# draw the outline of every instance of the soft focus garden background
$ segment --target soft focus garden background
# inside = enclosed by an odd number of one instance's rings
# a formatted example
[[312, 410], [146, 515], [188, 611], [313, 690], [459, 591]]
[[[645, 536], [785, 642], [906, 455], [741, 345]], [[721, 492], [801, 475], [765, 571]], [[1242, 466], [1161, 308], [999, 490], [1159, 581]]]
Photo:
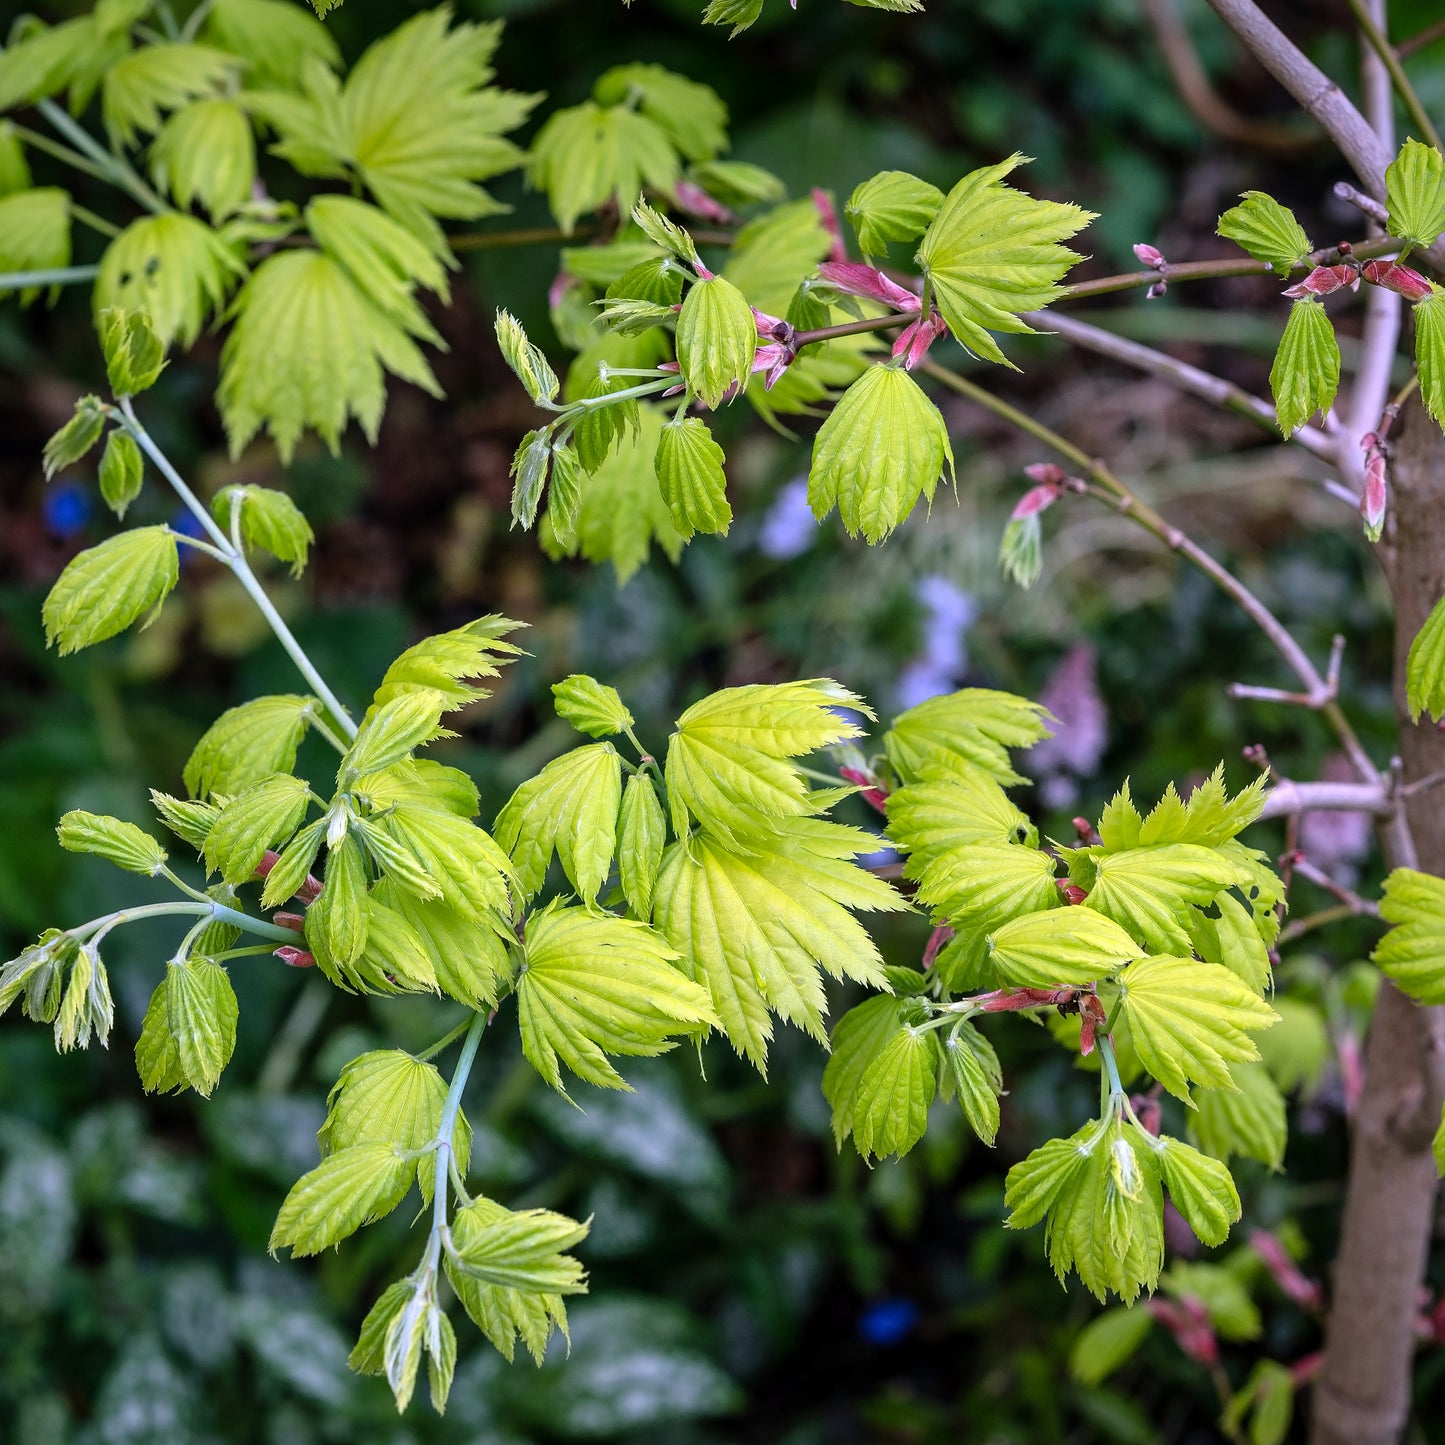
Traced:
[[[468, 1332], [448, 1417], [395, 1416], [385, 1384], [349, 1376], [344, 1361], [365, 1306], [408, 1259], [400, 1214], [313, 1266], [270, 1261], [264, 1242], [284, 1189], [313, 1162], [325, 1091], [345, 1060], [372, 1046], [424, 1046], [448, 1026], [456, 1006], [416, 999], [357, 1000], [267, 959], [234, 971], [243, 1011], [236, 1059], [213, 1100], [143, 1098], [128, 1052], [163, 961], [138, 928], [115, 945], [116, 1048], [56, 1058], [48, 1031], [11, 1016], [0, 1027], [0, 1439], [24, 1445], [226, 1442], [505, 1445], [562, 1440], [673, 1442], [1199, 1442], [1217, 1439], [1213, 1389], [1161, 1331], [1107, 1387], [1068, 1384], [1067, 1349], [1097, 1306], [1051, 1278], [1038, 1235], [1002, 1231], [1002, 1172], [1048, 1133], [1074, 1128], [1091, 1105], [1092, 1079], [1025, 1023], [992, 1029], [1012, 1084], [996, 1153], [942, 1118], [911, 1157], [869, 1169], [832, 1146], [817, 1047], [785, 1030], [765, 1084], [716, 1041], [705, 1049], [706, 1088], [690, 1051], [631, 1070], [637, 1093], [559, 1099], [518, 1059], [480, 1061], [468, 1099], [477, 1178], [500, 1200], [591, 1215], [592, 1296], [575, 1304], [571, 1358], [510, 1367]], [[1041, 582], [1021, 594], [995, 568], [998, 534], [1039, 450], [978, 410], [946, 401], [960, 481], [877, 550], [813, 523], [801, 494], [807, 455], [736, 408], [725, 414], [735, 527], [617, 585], [613, 570], [547, 561], [532, 536], [507, 531], [508, 464], [531, 408], [496, 354], [489, 318], [504, 303], [541, 340], [556, 246], [469, 249], [451, 308], [434, 316], [451, 349], [435, 363], [448, 400], [394, 387], [377, 451], [352, 434], [339, 458], [313, 442], [284, 470], [264, 444], [230, 464], [212, 403], [216, 340], [173, 363], [142, 409], [161, 445], [206, 492], [240, 477], [288, 487], [319, 532], [306, 582], [270, 578], [291, 622], [343, 698], [363, 700], [395, 653], [418, 636], [493, 611], [529, 621], [529, 652], [440, 756], [475, 773], [489, 818], [517, 781], [568, 743], [546, 688], [571, 670], [617, 685], [653, 740], [693, 697], [724, 684], [831, 673], [888, 711], [965, 683], [1040, 695], [1068, 726], [1026, 764], [1044, 831], [1065, 840], [1127, 774], [1142, 797], [1224, 761], [1236, 785], [1253, 775], [1240, 747], [1261, 741], [1292, 775], [1313, 776], [1327, 743], [1308, 717], [1227, 701], [1225, 682], [1275, 678], [1265, 647], [1207, 584], [1105, 515], [1055, 509]], [[699, 26], [695, 0], [457, 0], [463, 18], [506, 17], [500, 83], [574, 104], [608, 64], [650, 60], [715, 86], [731, 108], [735, 155], [841, 197], [876, 169], [905, 167], [947, 188], [963, 171], [1020, 149], [1037, 158], [1021, 184], [1099, 210], [1085, 275], [1131, 268], [1131, 243], [1152, 240], [1174, 261], [1226, 253], [1213, 221], [1246, 186], [1271, 189], [1323, 240], [1359, 233], [1359, 216], [1334, 208], [1329, 147], [1249, 152], [1208, 133], [1177, 97], [1139, 0], [930, 0], [927, 16], [896, 17], [825, 0], [775, 1], [737, 42]], [[86, 918], [134, 897], [134, 881], [54, 845], [53, 821], [72, 806], [143, 818], [141, 779], [178, 792], [180, 765], [205, 724], [245, 695], [293, 689], [288, 663], [230, 577], [192, 556], [180, 590], [154, 628], [61, 663], [42, 646], [39, 601], [66, 559], [109, 531], [88, 472], [41, 483], [40, 446], [103, 373], [81, 289], [47, 309], [0, 305], [0, 957], [51, 923]], [[1348, 512], [1311, 483], [1311, 462], [1175, 393], [1039, 338], [1011, 347], [1025, 373], [988, 381], [1112, 464], [1238, 567], [1319, 655], [1345, 630], [1350, 703], [1385, 748], [1389, 643], [1383, 592]], [[1253, 279], [1098, 302], [1090, 313], [1262, 390], [1279, 324], [1268, 282]], [[1245, 1226], [1287, 1227], [1317, 1275], [1332, 1252], [1345, 1144], [1336, 1070], [1323, 1061], [1293, 1117], [1288, 1182], [1244, 1161]], [[1281, 94], [1234, 50], [1201, 1], [1180, 5], [1215, 84], [1241, 112], [1292, 122]], [[1341, 79], [1354, 73], [1345, 2], [1272, 7]], [[413, 11], [403, 0], [350, 0], [328, 21], [349, 58]], [[1315, 1346], [1315, 1326], [1266, 1288], [1264, 1352], [1287, 1362]], [[1341, 824], [1312, 846], [1368, 873], [1367, 837]], [[1413, 72], [1428, 104], [1445, 108], [1445, 40]], [[518, 209], [490, 229], [550, 224], [514, 176], [498, 189]], [[1438, 1419], [1445, 1398], [1445, 1354], [1423, 1356], [1417, 1378]], [[884, 938], [899, 958], [918, 955], [928, 925], [906, 916]], [[1399, 35], [1437, 17], [1432, 0], [1392, 7]], [[147, 490], [142, 520], [167, 520], [160, 492]], [[1286, 965], [1306, 978], [1319, 962], [1297, 946]], [[1369, 944], [1332, 934], [1332, 963]]]

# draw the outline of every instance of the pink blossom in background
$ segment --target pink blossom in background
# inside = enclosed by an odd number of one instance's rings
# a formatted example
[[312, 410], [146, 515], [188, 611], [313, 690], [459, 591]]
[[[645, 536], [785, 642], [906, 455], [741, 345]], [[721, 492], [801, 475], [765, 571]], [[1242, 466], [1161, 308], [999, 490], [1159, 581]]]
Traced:
[[1039, 693], [1038, 700], [1057, 721], [1051, 725], [1054, 736], [1036, 745], [1029, 753], [1030, 768], [1038, 779], [1042, 801], [1050, 808], [1067, 808], [1079, 797], [1077, 778], [1090, 776], [1097, 770], [1107, 744], [1108, 710], [1098, 690], [1096, 651], [1090, 642], [1078, 642], [1060, 659]]

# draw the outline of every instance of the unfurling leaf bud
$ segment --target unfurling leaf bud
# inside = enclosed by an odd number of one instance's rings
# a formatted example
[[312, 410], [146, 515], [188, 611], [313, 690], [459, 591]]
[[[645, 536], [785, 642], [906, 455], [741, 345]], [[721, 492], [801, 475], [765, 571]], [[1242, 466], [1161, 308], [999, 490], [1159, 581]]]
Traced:
[[1359, 272], [1355, 266], [1342, 263], [1332, 266], [1317, 266], [1300, 282], [1286, 289], [1282, 295], [1295, 300], [1311, 297], [1321, 297], [1349, 287], [1358, 286]]
[[1165, 265], [1165, 259], [1161, 251], [1149, 243], [1136, 243], [1132, 248], [1136, 257], [1143, 266], [1157, 269]]
[[752, 311], [741, 291], [723, 277], [713, 277], [692, 286], [679, 313], [676, 343], [679, 368], [689, 390], [696, 394], [709, 408], [716, 408], [729, 392], [744, 389], [753, 366], [757, 333]]
[[542, 352], [529, 340], [519, 322], [506, 310], [498, 309], [495, 325], [496, 336], [505, 361], [524, 386], [533, 402], [540, 406], [547, 406], [555, 399], [560, 388], [558, 379]]
[[1414, 302], [1422, 300], [1435, 294], [1436, 289], [1428, 279], [1413, 269], [1389, 260], [1379, 260], [1366, 263], [1361, 270], [1365, 280], [1395, 292]]
[[669, 508], [674, 525], [685, 541], [697, 532], [726, 534], [733, 516], [727, 500], [723, 450], [713, 438], [706, 424], [696, 417], [669, 422], [662, 428], [654, 465], [662, 495]]

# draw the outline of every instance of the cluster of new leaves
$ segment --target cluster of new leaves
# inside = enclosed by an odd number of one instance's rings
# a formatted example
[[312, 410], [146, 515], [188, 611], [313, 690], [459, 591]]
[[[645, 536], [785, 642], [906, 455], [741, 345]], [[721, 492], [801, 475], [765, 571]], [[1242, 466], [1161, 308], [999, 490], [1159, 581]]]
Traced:
[[[441, 344], [417, 297], [420, 290], [447, 295], [446, 267], [455, 264], [440, 222], [477, 219], [504, 210], [478, 183], [521, 164], [522, 152], [503, 136], [523, 122], [538, 99], [490, 86], [501, 23], [453, 25], [448, 8], [424, 11], [372, 46], [342, 78], [340, 52], [324, 27], [286, 0], [218, 0], [197, 10], [198, 31], [162, 40], [146, 25], [153, 4], [134, 0], [49, 27], [23, 20], [0, 55], [0, 111], [41, 104], [63, 93], [81, 117], [99, 90], [101, 118], [115, 155], [79, 131], [149, 208], [108, 241], [95, 284], [94, 307], [145, 311], [162, 343], [190, 346], [207, 323], [236, 322], [224, 348], [218, 400], [234, 452], [264, 427], [286, 458], [309, 427], [335, 448], [350, 417], [373, 439], [382, 413], [388, 371], [436, 393], [437, 384], [418, 343]], [[64, 190], [31, 187], [23, 146], [9, 125], [0, 134], [0, 270], [23, 271], [67, 266], [71, 258], [72, 207]], [[257, 142], [303, 176], [349, 183], [354, 195], [318, 194], [304, 207], [272, 197], [257, 163]], [[152, 191], [128, 159], [144, 146]]]
[[[1387, 231], [1402, 243], [1398, 259], [1358, 263], [1342, 255], [1329, 264], [1316, 265], [1313, 244], [1290, 210], [1263, 192], [1251, 192], [1220, 218], [1218, 231], [1283, 277], [1311, 265], [1309, 275], [1283, 293], [1294, 300], [1270, 375], [1279, 427], [1289, 437], [1316, 413], [1329, 413], [1339, 382], [1340, 351], [1322, 298], [1344, 289], [1356, 290], [1361, 281], [1395, 291], [1412, 303], [1420, 396], [1431, 415], [1445, 427], [1445, 291], [1403, 263], [1411, 250], [1431, 246], [1445, 229], [1445, 159], [1436, 148], [1408, 139], [1386, 173]], [[1378, 539], [1378, 521], [1368, 519], [1374, 541]]]
[[[1095, 845], [1045, 848], [1004, 789], [1019, 780], [1005, 752], [1045, 734], [1038, 709], [1008, 695], [975, 691], [926, 703], [899, 718], [884, 742], [896, 788], [888, 795], [889, 835], [908, 855], [905, 873], [946, 939], [925, 975], [889, 971], [896, 996], [869, 1000], [839, 1020], [825, 1082], [839, 1139], [851, 1133], [864, 1153], [904, 1152], [922, 1137], [936, 1091], [955, 1090], [978, 1136], [991, 1144], [998, 1127], [999, 1063], [974, 1020], [991, 1013], [1051, 1009], [1066, 1017], [1058, 1032], [1086, 1054], [1100, 1051], [1110, 1084], [1101, 1116], [1068, 1138], [1051, 1141], [1009, 1172], [1007, 1199], [1013, 1228], [1045, 1221], [1048, 1253], [1061, 1279], [1073, 1267], [1089, 1290], [1131, 1298], [1156, 1284], [1163, 1259], [1162, 1188], [1205, 1244], [1220, 1243], [1240, 1209], [1225, 1160], [1237, 1152], [1278, 1164], [1283, 1148], [1283, 1099], [1259, 1066], [1253, 1034], [1276, 1019], [1264, 998], [1281, 888], [1265, 859], [1236, 840], [1261, 807], [1262, 783], [1229, 799], [1218, 771], [1184, 803], [1172, 789], [1143, 817], [1124, 788], [1104, 812]], [[1192, 1107], [1197, 1148], [1144, 1128], [1123, 1089], [1142, 1072]]]
[[[712, 411], [744, 394], [768, 421], [832, 404], [814, 441], [808, 501], [820, 520], [836, 507], [847, 531], [876, 543], [887, 537], [954, 466], [940, 411], [910, 374], [938, 338], [951, 335], [979, 358], [1007, 365], [994, 335], [1031, 331], [1024, 316], [1058, 296], [1061, 278], [1079, 257], [1062, 244], [1092, 218], [1077, 207], [1031, 198], [1005, 183], [1022, 156], [968, 174], [947, 195], [906, 172], [881, 172], [855, 189], [846, 210], [866, 257], [894, 242], [915, 243], [921, 290], [902, 287], [869, 262], [848, 262], [830, 198], [780, 202], [776, 182], [754, 168], [704, 160], [679, 180], [684, 156], [711, 156], [725, 141], [725, 112], [710, 91], [650, 66], [608, 72], [587, 104], [549, 119], [533, 151], [533, 178], [548, 189], [558, 221], [568, 228], [590, 207], [627, 206], [646, 188], [654, 201], [735, 226], [734, 206], [754, 210], [719, 256], [702, 257], [708, 245], [644, 200], [632, 205], [630, 222], [606, 243], [564, 250], [553, 315], [559, 334], [579, 351], [563, 383], [510, 315], [500, 312], [496, 332], [504, 355], [536, 404], [555, 416], [524, 439], [514, 459], [513, 520], [531, 526], [546, 495], [544, 538], [551, 551], [613, 561], [623, 579], [639, 566], [652, 539], [672, 553], [696, 532], [726, 532], [731, 520], [723, 452], [697, 408]], [[834, 323], [895, 317], [901, 330], [890, 356], [875, 363], [869, 335], [829, 336]], [[666, 97], [647, 131], [652, 96]], [[658, 402], [676, 396], [670, 417]]]

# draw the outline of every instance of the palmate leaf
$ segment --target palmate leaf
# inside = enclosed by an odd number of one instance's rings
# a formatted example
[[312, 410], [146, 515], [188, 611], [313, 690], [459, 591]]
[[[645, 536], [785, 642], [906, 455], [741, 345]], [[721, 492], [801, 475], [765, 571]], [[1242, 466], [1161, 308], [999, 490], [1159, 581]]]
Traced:
[[[71, 260], [70, 195], [58, 188], [21, 189], [0, 199], [0, 268], [7, 272], [50, 269], [68, 266]], [[26, 288], [21, 295], [22, 304], [28, 304], [39, 292], [39, 288]]]
[[695, 282], [685, 297], [677, 320], [676, 349], [681, 376], [691, 391], [710, 409], [717, 409], [724, 399], [747, 386], [757, 346], [757, 327], [748, 301], [741, 290], [722, 275]]
[[541, 889], [554, 850], [580, 898], [591, 904], [609, 874], [615, 849], [621, 790], [621, 758], [611, 743], [604, 742], [574, 750], [548, 764], [537, 776], [520, 786], [499, 814], [494, 829], [498, 843], [511, 855], [523, 894], [530, 897]]
[[848, 199], [845, 212], [858, 237], [859, 245], [865, 255], [885, 255], [890, 241], [909, 241], [921, 236], [934, 219], [943, 203], [943, 194], [937, 188], [906, 172], [884, 171], [859, 184]]
[[213, 512], [224, 527], [230, 528], [234, 519], [238, 519], [240, 536], [247, 545], [260, 547], [281, 561], [289, 564], [293, 577], [299, 577], [305, 566], [314, 535], [308, 522], [289, 496], [276, 489], [250, 485], [231, 485], [218, 492], [212, 503]]
[[186, 788], [193, 797], [204, 798], [214, 792], [233, 796], [261, 779], [275, 773], [289, 773], [294, 766], [298, 748], [317, 706], [315, 700], [298, 694], [260, 697], [226, 712], [200, 737], [183, 771]]
[[1211, 1247], [1223, 1244], [1231, 1226], [1241, 1218], [1242, 1206], [1232, 1177], [1225, 1164], [1200, 1153], [1178, 1139], [1163, 1136], [1159, 1139], [1157, 1157], [1163, 1181], [1177, 1209], [1202, 1243]]
[[1121, 927], [1106, 918], [1081, 908], [1063, 907], [1016, 917], [986, 935], [985, 944], [989, 959], [1006, 985], [1025, 987], [1053, 987], [1069, 984], [1084, 984], [1111, 975], [1140, 954], [1139, 947]]
[[438, 989], [476, 1011], [489, 1010], [497, 1005], [500, 979], [508, 974], [507, 946], [496, 922], [478, 922], [443, 901], [419, 898], [384, 878], [372, 891], [372, 899], [394, 911], [413, 929], [430, 961]]
[[118, 635], [147, 612], [157, 609], [178, 581], [179, 565], [175, 536], [165, 525], [129, 529], [78, 555], [65, 567], [44, 602], [43, 613], [47, 641], [64, 655]]
[[1250, 885], [1252, 877], [1217, 849], [1193, 844], [1166, 844], [1091, 857], [1083, 849], [1070, 856], [1070, 870], [1075, 882], [1090, 890], [1084, 906], [1111, 918], [1151, 951], [1188, 955], [1190, 949], [1188, 905], [1208, 906], [1225, 887]]
[[616, 690], [584, 674], [573, 674], [552, 686], [555, 709], [558, 715], [579, 731], [595, 738], [603, 738], [627, 732], [635, 721]]
[[1019, 313], [1036, 310], [1062, 294], [1061, 279], [1081, 257], [1061, 244], [1089, 224], [1096, 216], [1076, 206], [1034, 199], [1002, 183], [1004, 178], [1026, 159], [1017, 153], [1001, 163], [972, 172], [957, 182], [924, 235], [916, 257], [932, 287], [935, 302], [955, 338], [968, 350], [986, 360], [1009, 365], [989, 332], [1032, 333]]
[[518, 1336], [539, 1365], [554, 1327], [568, 1332], [564, 1295], [583, 1292], [585, 1275], [577, 1260], [562, 1252], [581, 1242], [589, 1227], [546, 1210], [511, 1212], [487, 1198], [479, 1198], [455, 1214], [451, 1228], [455, 1251], [446, 1256], [447, 1277], [467, 1313], [509, 1363], [513, 1358]]
[[1334, 400], [1339, 380], [1340, 354], [1334, 330], [1322, 302], [1307, 298], [1294, 302], [1271, 369], [1270, 383], [1280, 430], [1288, 438], [1317, 412], [1327, 413]]
[[175, 110], [203, 95], [219, 93], [239, 69], [234, 56], [199, 44], [165, 43], [141, 46], [106, 70], [102, 91], [104, 121], [113, 141], [124, 147], [134, 147], [141, 133], [152, 134], [161, 127], [163, 110]]
[[292, 250], [268, 257], [251, 276], [236, 301], [237, 321], [222, 353], [222, 375], [217, 397], [234, 457], [263, 426], [269, 430], [283, 459], [290, 459], [305, 428], [315, 429], [335, 453], [348, 418], [355, 416], [369, 440], [374, 443], [385, 402], [384, 374], [388, 371], [438, 397], [442, 393], [429, 366], [405, 328], [374, 303], [335, 259], [319, 252]]
[[287, 774], [275, 774], [254, 784], [224, 804], [205, 841], [205, 857], [208, 869], [219, 871], [225, 882], [235, 885], [248, 881], [255, 873], [268, 847], [290, 838], [304, 818], [309, 805], [309, 789], [306, 781]]
[[390, 1213], [404, 1198], [415, 1172], [415, 1161], [402, 1156], [391, 1143], [366, 1143], [341, 1150], [325, 1158], [319, 1166], [300, 1179], [284, 1201], [272, 1231], [268, 1247], [273, 1254], [288, 1245], [296, 1257], [315, 1254], [335, 1244], [361, 1227]]
[[692, 162], [707, 161], [728, 148], [727, 108], [711, 88], [653, 64], [631, 63], [615, 67], [603, 74], [594, 85], [593, 98], [602, 105], [632, 104], [664, 130], [677, 149]]
[[916, 879], [932, 864], [959, 848], [982, 844], [1000, 847], [1015, 844], [1037, 846], [1037, 832], [1030, 821], [1008, 798], [996, 781], [981, 769], [959, 762], [951, 767], [925, 766], [913, 784], [894, 790], [887, 798], [888, 836], [909, 854], [904, 876]]
[[195, 957], [184, 961], [169, 963], [163, 985], [166, 1026], [174, 1053], [174, 1071], [201, 1095], [210, 1096], [234, 1050], [239, 1012], [238, 1002], [226, 969], [210, 959]]
[[1416, 304], [1412, 309], [1416, 332], [1416, 358], [1421, 398], [1427, 410], [1439, 425], [1445, 428], [1445, 296], [1433, 296]]
[[901, 365], [891, 363], [869, 366], [837, 403], [815, 437], [808, 482], [808, 504], [820, 521], [836, 506], [847, 532], [879, 543], [906, 519], [921, 496], [931, 499], [940, 479], [954, 468], [953, 453], [943, 418], [932, 401]]
[[530, 150], [528, 178], [533, 188], [547, 192], [550, 209], [563, 231], [571, 234], [579, 217], [614, 201], [620, 214], [629, 214], [645, 187], [664, 193], [670, 191], [681, 175], [681, 160], [668, 133], [653, 120], [623, 105], [606, 107], [588, 99], [579, 106], [554, 111], [538, 133]]
[[1285, 276], [1306, 262], [1314, 246], [1292, 212], [1266, 193], [1248, 190], [1242, 195], [1240, 204], [1225, 212], [1219, 219], [1217, 234], [1235, 242], [1257, 260], [1265, 262], [1280, 276]]
[[832, 1054], [824, 1074], [823, 1088], [833, 1110], [833, 1131], [839, 1146], [850, 1134], [863, 1157], [906, 1154], [924, 1135], [942, 1058], [938, 1033], [920, 1028], [926, 1017], [916, 1002], [881, 995], [845, 1014], [834, 1030]]
[[654, 465], [661, 492], [670, 510], [674, 525], [685, 542], [698, 532], [727, 534], [733, 514], [727, 499], [724, 454], [704, 421], [694, 417], [673, 420], [663, 426]]
[[944, 1078], [956, 1093], [965, 1116], [973, 1130], [986, 1145], [992, 1146], [996, 1138], [1000, 1120], [999, 1097], [1003, 1088], [1002, 1072], [997, 1055], [988, 1039], [970, 1022], [965, 1020], [948, 1031], [948, 1036], [943, 1040]]
[[608, 1060], [608, 1055], [656, 1055], [673, 1048], [677, 1035], [698, 1035], [719, 1024], [706, 992], [675, 967], [676, 952], [644, 923], [553, 904], [528, 918], [524, 966], [516, 985], [524, 1054], [547, 1082], [564, 1094], [559, 1066], [564, 1063], [578, 1078], [603, 1088], [629, 1088]]
[[1387, 231], [1414, 246], [1430, 247], [1445, 228], [1445, 159], [1438, 150], [1411, 138], [1405, 141], [1397, 157], [1386, 170]]
[[143, 488], [144, 463], [138, 446], [128, 432], [116, 429], [108, 435], [98, 471], [98, 481], [101, 494], [107, 506], [121, 518]]
[[1011, 766], [1008, 749], [1029, 746], [1050, 736], [1047, 711], [1039, 704], [1008, 693], [984, 689], [966, 689], [929, 699], [897, 716], [883, 739], [889, 761], [905, 783], [916, 780], [928, 766], [953, 768], [956, 759], [980, 769], [1005, 786], [1026, 781]]
[[1386, 878], [1380, 905], [1380, 916], [1392, 926], [1376, 946], [1371, 959], [1405, 992], [1418, 1001], [1427, 1004], [1445, 1002], [1445, 879], [1406, 868], [1395, 868]]
[[168, 856], [156, 840], [134, 824], [110, 817], [73, 809], [61, 818], [57, 827], [58, 841], [67, 851], [100, 857], [125, 870], [148, 876], [158, 876]]
[[1438, 722], [1445, 713], [1445, 596], [1434, 606], [1410, 647], [1406, 668], [1407, 704], [1412, 721], [1428, 710], [1432, 720]]
[[775, 685], [752, 685], [723, 689], [687, 708], [669, 742], [665, 773], [674, 831], [683, 837], [693, 820], [726, 842], [769, 836], [782, 820], [815, 812], [802, 777], [789, 760], [863, 735], [861, 729], [843, 715], [843, 708], [872, 715], [860, 699], [830, 679], [813, 679]]
[[193, 344], [207, 319], [218, 312], [246, 269], [235, 250], [210, 228], [194, 217], [169, 212], [132, 221], [110, 244], [101, 259], [93, 300], [97, 319], [109, 307], [146, 312], [157, 335], [164, 345], [177, 340], [186, 348]]
[[[435, 1066], [398, 1049], [371, 1051], [346, 1063], [328, 1096], [328, 1113], [317, 1138], [323, 1157], [360, 1144], [390, 1144], [403, 1151], [422, 1150], [435, 1139], [442, 1119], [448, 1086]], [[451, 1142], [457, 1170], [465, 1178], [471, 1148], [471, 1128], [459, 1111]], [[436, 1169], [436, 1155], [429, 1152], [415, 1162], [417, 1181], [425, 1204], [431, 1201]]]
[[501, 23], [451, 25], [452, 12], [446, 5], [418, 15], [369, 47], [341, 86], [321, 58], [310, 59], [300, 72], [305, 98], [276, 92], [250, 96], [247, 103], [283, 136], [276, 152], [308, 175], [356, 174], [382, 208], [441, 256], [449, 255], [438, 218], [470, 220], [507, 210], [477, 183], [520, 165], [523, 153], [502, 135], [522, 124], [540, 97], [502, 91], [487, 85], [494, 73], [489, 63], [500, 37]]
[[332, 67], [340, 65], [340, 51], [327, 28], [296, 5], [280, 0], [216, 0], [206, 17], [202, 33], [206, 43], [240, 57], [247, 62], [247, 82], [256, 87], [277, 86], [286, 89], [298, 88], [307, 58], [312, 56]]
[[623, 893], [635, 915], [647, 922], [651, 917], [654, 885], [661, 866], [667, 833], [666, 820], [653, 780], [648, 774], [638, 773], [630, 777], [624, 790], [620, 815], [617, 854], [619, 875]]
[[1097, 1387], [1133, 1357], [1154, 1328], [1154, 1316], [1145, 1308], [1113, 1307], [1097, 1315], [1075, 1337], [1069, 1353], [1069, 1373], [1074, 1380], [1088, 1388]]
[[451, 710], [489, 696], [488, 690], [472, 685], [466, 680], [497, 677], [501, 668], [522, 654], [522, 649], [505, 640], [507, 634], [526, 625], [493, 613], [450, 631], [428, 637], [404, 651], [389, 667], [375, 695], [376, 703], [384, 703], [403, 692], [423, 688], [442, 694]]
[[1194, 1095], [1195, 1110], [1190, 1114], [1190, 1133], [1204, 1152], [1226, 1162], [1234, 1153], [1258, 1160], [1273, 1169], [1281, 1167], [1288, 1133], [1287, 1103], [1261, 1063], [1236, 1064], [1231, 1070], [1234, 1089], [1198, 1089]]
[[[489, 834], [434, 798], [417, 802], [394, 803], [379, 824], [401, 848], [407, 849], [446, 905], [475, 924], [491, 925], [510, 914], [508, 882], [513, 875], [512, 862]], [[406, 879], [392, 873], [396, 882], [405, 885]], [[431, 896], [426, 888], [418, 896]]]
[[418, 748], [448, 733], [440, 722], [449, 707], [444, 694], [423, 688], [404, 691], [368, 709], [337, 770], [337, 787], [347, 787], [359, 777], [379, 772], [411, 759], [411, 754]]
[[1157, 955], [1134, 962], [1119, 975], [1120, 1000], [1141, 1064], [1170, 1092], [1188, 1101], [1190, 1081], [1214, 1088], [1232, 1087], [1230, 1064], [1257, 1060], [1260, 1052], [1248, 1033], [1272, 1026], [1278, 1016], [1255, 992], [1224, 966], [1183, 958]]
[[6, 196], [27, 190], [32, 186], [32, 176], [24, 147], [16, 133], [13, 121], [0, 121], [0, 196]]
[[771, 1011], [822, 1040], [825, 1002], [820, 970], [881, 988], [885, 983], [879, 951], [853, 911], [897, 911], [908, 907], [895, 890], [850, 861], [875, 846], [870, 834], [815, 818], [791, 818], [755, 852], [733, 852], [704, 832], [668, 850], [656, 883], [654, 906], [657, 928], [683, 956], [683, 967], [707, 989], [733, 1047], [763, 1071], [772, 1032]]

